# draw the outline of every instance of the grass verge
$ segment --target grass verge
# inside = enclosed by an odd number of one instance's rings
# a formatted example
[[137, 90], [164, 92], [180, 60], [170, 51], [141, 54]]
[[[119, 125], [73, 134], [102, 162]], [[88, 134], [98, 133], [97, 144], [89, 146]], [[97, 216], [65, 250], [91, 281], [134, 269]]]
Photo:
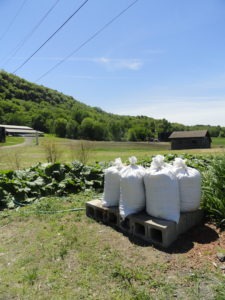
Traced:
[[6, 142], [4, 143], [0, 143], [0, 147], [4, 147], [3, 148], [6, 146], [12, 146], [20, 144], [24, 142], [24, 138], [22, 137], [7, 137]]

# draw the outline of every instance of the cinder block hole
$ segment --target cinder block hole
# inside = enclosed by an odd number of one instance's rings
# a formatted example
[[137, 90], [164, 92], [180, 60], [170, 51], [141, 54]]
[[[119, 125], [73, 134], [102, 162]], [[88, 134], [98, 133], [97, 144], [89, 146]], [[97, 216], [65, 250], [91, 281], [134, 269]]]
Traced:
[[117, 215], [116, 214], [111, 212], [111, 214], [109, 211], [108, 216], [108, 222], [112, 224], [117, 224]]
[[96, 219], [101, 220], [99, 221], [103, 221], [104, 214], [103, 210], [96, 209]]
[[123, 229], [128, 230], [130, 229], [130, 220], [128, 218], [124, 218], [126, 219], [122, 220], [120, 224]]
[[162, 231], [154, 228], [152, 228], [151, 227], [150, 232], [151, 239], [155, 241], [156, 242], [162, 243]]
[[145, 236], [145, 226], [144, 225], [139, 223], [135, 223], [134, 230], [136, 235], [137, 234], [143, 236]]
[[87, 206], [86, 208], [86, 212], [87, 216], [94, 218], [95, 216], [95, 211], [93, 207]]

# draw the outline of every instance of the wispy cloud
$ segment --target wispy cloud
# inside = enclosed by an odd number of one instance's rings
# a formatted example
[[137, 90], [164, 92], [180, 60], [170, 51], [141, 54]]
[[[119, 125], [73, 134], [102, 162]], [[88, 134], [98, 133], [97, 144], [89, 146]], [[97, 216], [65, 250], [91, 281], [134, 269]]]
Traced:
[[96, 62], [101, 64], [107, 68], [107, 69], [112, 71], [117, 70], [127, 69], [129, 70], [136, 71], [142, 68], [143, 64], [143, 62], [139, 59], [115, 59], [103, 57], [99, 58], [96, 58], [95, 60]]
[[138, 104], [134, 105], [135, 104], [130, 105], [130, 104], [120, 106], [118, 110], [115, 108], [112, 112], [114, 113], [130, 115], [146, 115], [153, 118], [160, 119], [164, 118], [171, 122], [175, 122], [187, 125], [205, 124], [206, 125], [218, 125], [225, 126], [225, 98], [220, 98], [216, 100], [212, 98], [208, 97], [182, 97], [180, 98], [178, 97], [174, 99], [166, 98], [160, 98], [152, 100], [143, 100], [139, 99]]
[[[89, 62], [99, 64], [111, 71], [113, 71], [125, 69], [133, 71], [137, 71], [141, 69], [143, 65], [143, 61], [141, 59], [133, 58], [129, 59], [125, 58], [117, 58], [97, 57], [70, 57], [67, 61], [74, 62]], [[64, 59], [63, 57], [52, 56], [46, 57], [37, 57], [33, 58], [37, 60], [54, 61], [58, 62]], [[25, 58], [19, 57], [17, 57], [13, 59], [16, 59], [21, 60]]]

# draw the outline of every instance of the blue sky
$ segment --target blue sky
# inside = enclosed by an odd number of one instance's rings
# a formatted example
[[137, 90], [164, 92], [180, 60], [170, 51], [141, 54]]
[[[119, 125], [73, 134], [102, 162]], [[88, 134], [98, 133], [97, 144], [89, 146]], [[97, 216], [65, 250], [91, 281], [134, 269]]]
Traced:
[[[80, 101], [91, 106], [97, 106], [108, 112], [125, 115], [146, 115], [157, 119], [164, 118], [171, 122], [176, 122], [189, 125], [200, 124], [225, 126], [225, 2], [221, 0], [191, 0], [187, 1], [175, 0], [139, 0], [113, 23], [58, 67], [38, 81], [37, 79], [70, 54], [135, 0], [89, 0], [69, 22], [37, 53], [22, 67], [15, 74], [28, 80], [57, 90], [71, 96]], [[41, 0], [37, 1], [27, 0], [0, 0], [0, 68], [12, 73], [46, 41], [85, 0]], [[56, 4], [48, 16], [29, 38], [30, 33], [54, 4]]]

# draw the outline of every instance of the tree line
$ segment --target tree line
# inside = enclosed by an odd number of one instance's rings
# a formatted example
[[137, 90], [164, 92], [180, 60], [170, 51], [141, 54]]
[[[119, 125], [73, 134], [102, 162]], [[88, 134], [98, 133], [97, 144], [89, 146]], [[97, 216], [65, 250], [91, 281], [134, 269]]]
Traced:
[[88, 106], [82, 103], [70, 96], [67, 96], [57, 91], [27, 81], [17, 76], [11, 74], [4, 71], [0, 71], [0, 123], [4, 124], [29, 126], [37, 130], [49, 133], [55, 134], [59, 137], [75, 139], [103, 140], [126, 141], [148, 141], [160, 137], [164, 139], [167, 133], [177, 130], [187, 130], [208, 129], [211, 135], [225, 137], [225, 128], [220, 126], [206, 126], [202, 125], [190, 126], [185, 126], [181, 124], [168, 122], [166, 119], [156, 119], [145, 116], [121, 116], [105, 112], [101, 108]]

